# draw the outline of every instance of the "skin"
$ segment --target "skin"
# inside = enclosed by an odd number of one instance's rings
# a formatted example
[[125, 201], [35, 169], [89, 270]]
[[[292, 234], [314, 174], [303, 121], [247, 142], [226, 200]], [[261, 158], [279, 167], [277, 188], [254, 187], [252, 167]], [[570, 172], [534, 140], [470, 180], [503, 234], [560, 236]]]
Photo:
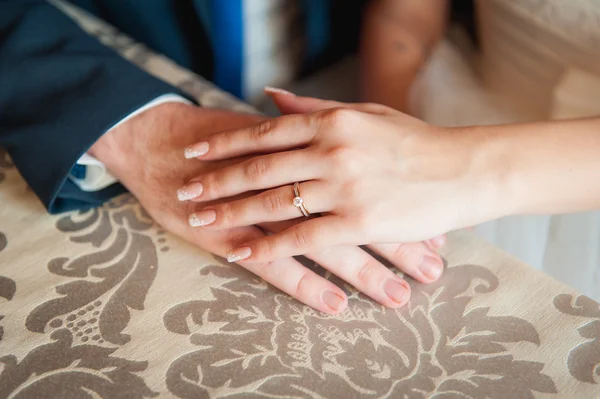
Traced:
[[[223, 112], [184, 108], [170, 105], [153, 109], [105, 135], [90, 151], [101, 160], [140, 201], [151, 215], [168, 230], [201, 247], [219, 255], [225, 255], [226, 250], [252, 238], [264, 236], [264, 231], [279, 231], [294, 225], [298, 220], [256, 227], [210, 228], [200, 231], [182, 223], [182, 216], [202, 207], [194, 199], [198, 185], [179, 192], [178, 196], [185, 204], [174, 202], [171, 192], [194, 174], [210, 171], [220, 166], [240, 161], [234, 159], [223, 164], [184, 162], [180, 149], [219, 130], [235, 128], [258, 122], [257, 117]], [[400, 109], [407, 109], [409, 88], [436, 41], [441, 37], [444, 28], [446, 0], [373, 0], [366, 15], [363, 36], [362, 52], [363, 68], [363, 86], [366, 98]], [[406, 303], [410, 295], [410, 286], [361, 249], [350, 246], [342, 247], [328, 248], [312, 258], [385, 306], [398, 307]], [[293, 258], [260, 265], [241, 262], [243, 266], [303, 302], [327, 313], [339, 313], [347, 304], [343, 292], [301, 266]], [[444, 265], [436, 250], [445, 243], [445, 236], [441, 235], [422, 243], [388, 244], [373, 244], [370, 249], [390, 260], [402, 271], [423, 283], [431, 283], [440, 277]], [[283, 113], [307, 112], [302, 107], [282, 104]], [[216, 214], [194, 219], [195, 226], [216, 219]], [[272, 208], [281, 207], [281, 203], [265, 197], [264, 201]], [[400, 285], [390, 284], [393, 280]]]
[[[200, 159], [217, 160], [253, 154], [255, 158], [194, 177], [193, 182], [207, 185], [196, 201], [215, 200], [257, 190], [261, 192], [240, 200], [233, 200], [207, 207], [217, 215], [214, 222], [203, 228], [232, 227], [269, 221], [286, 220], [298, 216], [298, 211], [293, 205], [291, 184], [299, 181], [302, 196], [312, 213], [321, 213], [321, 217], [305, 220], [277, 234], [248, 241], [232, 250], [230, 254], [249, 262], [265, 262], [334, 246], [392, 242], [417, 242], [451, 231], [505, 216], [522, 214], [574, 212], [600, 208], [600, 185], [596, 183], [600, 170], [600, 118], [516, 125], [457, 128], [436, 127], [384, 106], [373, 104], [345, 104], [272, 92], [271, 94], [282, 108], [295, 108], [305, 113], [285, 116], [250, 127], [212, 135], [204, 145], [209, 149]], [[263, 207], [265, 196], [282, 205], [275, 210]]]
[[403, 112], [410, 113], [409, 96], [411, 86], [420, 71], [427, 61], [429, 55], [437, 43], [443, 36], [446, 27], [448, 12], [448, 0], [372, 0], [368, 5], [364, 17], [361, 35], [360, 62], [361, 66], [361, 87], [363, 101], [379, 103]]
[[[177, 103], [159, 105], [135, 117], [107, 133], [90, 149], [90, 153], [103, 162], [111, 172], [135, 196], [159, 225], [197, 246], [220, 256], [225, 256], [228, 250], [250, 240], [265, 237], [265, 231], [276, 232], [288, 228], [298, 222], [294, 220], [257, 226], [224, 227], [216, 229], [192, 228], [188, 222], [188, 215], [206, 206], [192, 201], [178, 201], [176, 194], [178, 188], [195, 176], [211, 172], [221, 167], [243, 162], [244, 158], [215, 162], [201, 162], [195, 159], [184, 159], [184, 149], [195, 142], [207, 140], [216, 132], [252, 126], [264, 118], [219, 110], [211, 110]], [[385, 306], [396, 308], [405, 305], [410, 297], [410, 287], [406, 281], [381, 264], [365, 251], [355, 246], [338, 246], [311, 253], [307, 256]], [[238, 262], [245, 268], [302, 302], [322, 312], [333, 314], [343, 311], [347, 305], [347, 297], [341, 289], [308, 269], [292, 258], [288, 257], [274, 262]], [[375, 245], [371, 247], [400, 269], [423, 283], [433, 282], [441, 275], [443, 264], [435, 250], [444, 243], [444, 236], [433, 240], [421, 243]], [[208, 205], [219, 205], [220, 200]]]

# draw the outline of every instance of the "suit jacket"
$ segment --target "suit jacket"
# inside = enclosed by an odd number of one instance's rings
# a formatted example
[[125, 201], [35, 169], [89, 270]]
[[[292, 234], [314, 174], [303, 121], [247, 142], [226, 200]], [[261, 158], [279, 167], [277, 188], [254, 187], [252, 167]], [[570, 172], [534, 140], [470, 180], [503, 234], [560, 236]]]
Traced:
[[99, 205], [124, 190], [119, 184], [97, 192], [83, 192], [66, 178], [82, 154], [105, 132], [122, 119], [145, 104], [166, 93], [183, 93], [141, 70], [87, 34], [69, 18], [53, 6], [43, 0], [2, 0], [0, 4], [0, 146], [5, 147], [22, 175], [50, 212], [54, 213]]
[[[155, 51], [165, 55], [184, 67], [201, 75], [223, 89], [243, 99], [251, 98], [248, 80], [256, 80], [257, 76], [247, 72], [253, 47], [257, 50], [253, 55], [260, 59], [270, 58], [274, 59], [298, 43], [299, 54], [294, 54], [293, 74], [304, 75], [331, 63], [356, 48], [362, 7], [366, 0], [107, 0], [69, 0], [74, 4], [89, 11]], [[273, 70], [262, 70], [261, 75], [273, 74]], [[269, 37], [274, 35], [282, 36], [278, 38]], [[255, 15], [262, 14], [262, 18]]]
[[[0, 0], [0, 146], [5, 147], [22, 175], [47, 208], [52, 213], [97, 206], [125, 190], [118, 184], [96, 192], [84, 192], [67, 178], [77, 161], [100, 136], [125, 117], [145, 104], [166, 93], [185, 94], [141, 70], [90, 36], [54, 6], [42, 0]], [[216, 66], [227, 73], [230, 56], [220, 49], [227, 46], [215, 38], [229, 34], [236, 17], [227, 7], [239, 7], [241, 0], [72, 0], [78, 5], [96, 14], [157, 51], [210, 78]], [[210, 35], [219, 46], [213, 47], [208, 39]], [[301, 0], [311, 4], [322, 0]]]

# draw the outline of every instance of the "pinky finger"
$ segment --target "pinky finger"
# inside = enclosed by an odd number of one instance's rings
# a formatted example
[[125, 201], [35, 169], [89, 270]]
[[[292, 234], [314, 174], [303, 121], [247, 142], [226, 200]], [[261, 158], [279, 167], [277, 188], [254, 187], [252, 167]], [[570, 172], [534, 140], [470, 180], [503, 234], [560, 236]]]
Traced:
[[334, 246], [352, 244], [360, 244], [352, 241], [345, 220], [337, 216], [330, 215], [304, 221], [274, 235], [261, 237], [246, 243], [246, 244], [227, 253], [228, 262], [235, 262], [241, 260], [248, 262], [271, 262], [275, 260], [322, 250]]

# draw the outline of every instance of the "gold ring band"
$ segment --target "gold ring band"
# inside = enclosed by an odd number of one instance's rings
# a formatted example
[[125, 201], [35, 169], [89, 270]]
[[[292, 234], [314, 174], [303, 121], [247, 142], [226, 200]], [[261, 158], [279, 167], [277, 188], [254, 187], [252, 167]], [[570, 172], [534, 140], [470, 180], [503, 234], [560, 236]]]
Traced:
[[305, 217], [309, 217], [310, 213], [306, 207], [300, 193], [299, 184], [300, 183], [296, 182], [293, 187], [294, 194], [293, 205], [300, 210], [300, 211]]

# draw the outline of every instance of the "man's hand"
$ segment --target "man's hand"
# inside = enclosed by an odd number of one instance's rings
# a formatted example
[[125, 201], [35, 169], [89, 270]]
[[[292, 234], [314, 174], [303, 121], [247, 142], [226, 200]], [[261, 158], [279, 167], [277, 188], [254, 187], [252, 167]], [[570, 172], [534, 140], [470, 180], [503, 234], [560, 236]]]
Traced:
[[[158, 106], [137, 116], [107, 133], [90, 149], [90, 153], [103, 162], [115, 177], [135, 195], [154, 220], [166, 229], [192, 243], [220, 256], [224, 256], [228, 250], [265, 234], [256, 226], [234, 228], [221, 230], [215, 229], [193, 228], [188, 223], [188, 215], [206, 205], [192, 202], [178, 202], [176, 193], [178, 189], [192, 177], [223, 166], [224, 162], [204, 162], [184, 158], [184, 149], [191, 144], [199, 142], [216, 132], [253, 125], [264, 118], [259, 116], [207, 109], [176, 103], [171, 103]], [[387, 307], [400, 307], [407, 303], [410, 296], [410, 287], [405, 281], [390, 271], [366, 252], [357, 247], [340, 247], [307, 256]], [[303, 266], [294, 259], [291, 258], [263, 265], [239, 263], [244, 267], [304, 303], [318, 310], [332, 314], [339, 313], [346, 307], [347, 297], [341, 289]], [[386, 246], [386, 257], [401, 269], [425, 283], [434, 281], [438, 277], [428, 278], [417, 273], [420, 265], [428, 262], [438, 265], [441, 273], [441, 259], [431, 244], [390, 244]]]

